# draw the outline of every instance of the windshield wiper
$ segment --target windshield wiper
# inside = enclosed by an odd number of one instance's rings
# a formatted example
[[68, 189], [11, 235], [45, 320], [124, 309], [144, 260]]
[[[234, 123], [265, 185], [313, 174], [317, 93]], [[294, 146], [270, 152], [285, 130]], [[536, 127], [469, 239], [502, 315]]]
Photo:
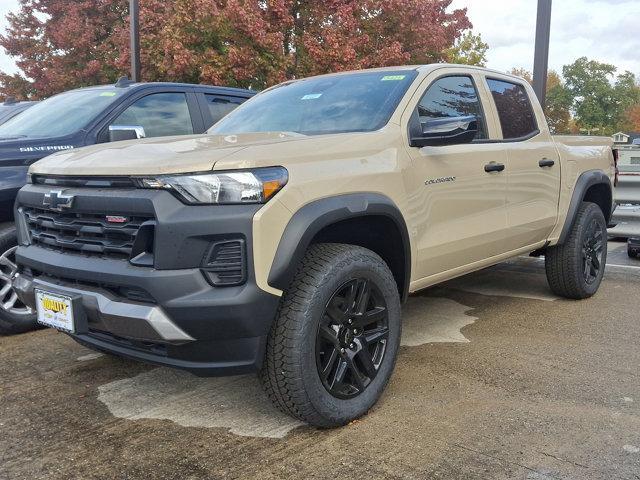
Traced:
[[4, 137], [0, 136], [0, 141], [6, 140], [10, 140], [22, 138], [27, 138], [27, 135], [13, 135], [15, 136], [10, 136]]

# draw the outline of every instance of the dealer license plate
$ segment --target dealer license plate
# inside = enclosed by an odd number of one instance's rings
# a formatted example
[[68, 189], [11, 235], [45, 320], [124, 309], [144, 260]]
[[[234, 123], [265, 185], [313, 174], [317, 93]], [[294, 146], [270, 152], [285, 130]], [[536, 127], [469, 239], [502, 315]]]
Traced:
[[35, 289], [37, 312], [37, 319], [38, 323], [60, 330], [71, 333], [75, 332], [75, 325], [71, 297]]

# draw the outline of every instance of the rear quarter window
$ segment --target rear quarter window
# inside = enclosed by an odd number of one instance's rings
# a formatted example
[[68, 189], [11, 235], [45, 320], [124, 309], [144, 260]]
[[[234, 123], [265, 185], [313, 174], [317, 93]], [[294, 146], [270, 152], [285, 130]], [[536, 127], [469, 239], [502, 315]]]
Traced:
[[523, 85], [506, 81], [494, 79], [486, 79], [497, 109], [504, 139], [516, 139], [530, 136], [538, 131], [535, 115], [528, 95]]

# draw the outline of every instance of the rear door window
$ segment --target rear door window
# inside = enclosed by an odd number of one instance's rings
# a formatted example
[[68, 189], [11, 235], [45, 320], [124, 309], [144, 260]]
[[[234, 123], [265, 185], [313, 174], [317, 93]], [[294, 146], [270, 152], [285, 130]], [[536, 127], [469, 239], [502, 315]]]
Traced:
[[208, 111], [210, 115], [210, 119], [207, 126], [206, 124], [204, 129], [207, 129], [216, 123], [225, 116], [247, 100], [246, 98], [209, 94], [204, 95]]
[[487, 134], [484, 117], [477, 91], [471, 77], [465, 76], [448, 76], [436, 80], [429, 86], [418, 105], [418, 112], [421, 124], [430, 119], [470, 116], [475, 116], [478, 121], [478, 132], [475, 139], [487, 139]]
[[487, 83], [493, 97], [499, 117], [504, 139], [516, 139], [530, 136], [538, 131], [535, 115], [528, 95], [523, 85], [506, 81], [494, 79], [487, 79]]
[[148, 95], [137, 100], [122, 112], [110, 125], [127, 126], [140, 126], [144, 128], [146, 137], [155, 137], [193, 134], [194, 130], [187, 102], [186, 94], [178, 92], [167, 92]]

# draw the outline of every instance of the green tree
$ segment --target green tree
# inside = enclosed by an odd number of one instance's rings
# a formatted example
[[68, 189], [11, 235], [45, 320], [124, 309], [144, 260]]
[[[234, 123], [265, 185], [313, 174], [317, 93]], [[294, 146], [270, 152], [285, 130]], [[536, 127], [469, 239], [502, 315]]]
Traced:
[[638, 103], [639, 95], [635, 75], [627, 71], [616, 78], [617, 68], [613, 65], [607, 64], [581, 57], [572, 64], [562, 68], [566, 86], [573, 99], [572, 109], [573, 108], [578, 126], [583, 129], [599, 129], [599, 134], [610, 135], [622, 126], [625, 120], [625, 113], [634, 103]]
[[480, 34], [475, 34], [471, 31], [468, 31], [457, 39], [453, 47], [447, 50], [448, 61], [451, 63], [482, 66], [485, 66], [487, 61], [486, 54], [489, 48], [488, 44], [483, 42]]

